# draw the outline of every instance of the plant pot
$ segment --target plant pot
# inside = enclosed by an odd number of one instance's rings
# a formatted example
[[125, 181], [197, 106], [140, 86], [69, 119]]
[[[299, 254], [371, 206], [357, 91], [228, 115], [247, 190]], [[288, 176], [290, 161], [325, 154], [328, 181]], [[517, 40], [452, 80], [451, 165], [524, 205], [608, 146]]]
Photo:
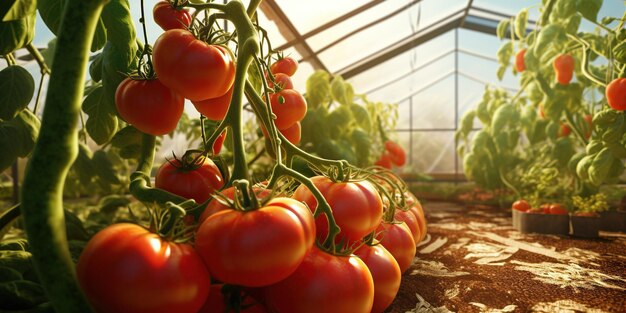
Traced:
[[601, 212], [600, 215], [601, 222], [600, 225], [600, 230], [604, 231], [617, 232], [622, 232], [626, 233], [626, 211], [615, 210], [617, 211], [609, 211]]
[[599, 235], [601, 220], [600, 216], [587, 216], [571, 215], [570, 217], [572, 228], [572, 235], [576, 237], [589, 238], [597, 238]]
[[513, 227], [519, 230], [520, 220], [521, 216], [524, 212], [515, 209], [511, 209], [512, 213], [512, 221]]
[[519, 219], [517, 229], [523, 233], [539, 233], [544, 234], [567, 235], [569, 232], [569, 215], [561, 215], [537, 213], [519, 212]]

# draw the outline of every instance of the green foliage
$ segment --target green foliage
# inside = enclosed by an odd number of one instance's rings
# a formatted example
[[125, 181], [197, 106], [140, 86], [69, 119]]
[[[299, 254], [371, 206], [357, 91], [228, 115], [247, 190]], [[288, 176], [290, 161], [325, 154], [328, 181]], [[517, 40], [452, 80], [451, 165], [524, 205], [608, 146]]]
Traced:
[[598, 13], [602, 5], [603, 0], [576, 0], [576, 10], [582, 14], [585, 18], [592, 21], [596, 21]]
[[111, 111], [106, 101], [104, 93], [104, 89], [102, 85], [97, 85], [84, 100], [82, 105], [82, 109], [89, 117], [86, 122], [86, 129], [92, 139], [99, 144], [103, 144], [109, 141], [114, 135], [117, 129], [118, 121], [115, 113]]
[[5, 0], [0, 8], [0, 13], [3, 13], [2, 9], [8, 4], [12, 3], [14, 4], [7, 12], [2, 21], [0, 21], [0, 55], [6, 55], [29, 44], [33, 40], [36, 16], [34, 11], [29, 13], [29, 9], [24, 10], [20, 9], [12, 10], [14, 8], [22, 7], [16, 4], [31, 2], [32, 1], [27, 1]]
[[[51, 30], [53, 34], [58, 35], [61, 23], [61, 19], [64, 7], [68, 0], [37, 0], [36, 4], [42, 18], [47, 27]], [[106, 42], [106, 29], [102, 20], [100, 18], [94, 35], [91, 50], [93, 52], [100, 50]]]
[[27, 70], [20, 66], [10, 66], [0, 71], [0, 88], [3, 92], [0, 95], [0, 120], [10, 120], [17, 116], [17, 114], [25, 108], [33, 97], [35, 87], [33, 78]]
[[29, 110], [22, 110], [16, 117], [8, 121], [0, 122], [0, 151], [3, 151], [0, 155], [0, 171], [2, 171], [10, 166], [19, 157], [27, 157], [33, 149], [39, 132], [40, 122], [38, 118]]
[[603, 193], [597, 193], [588, 197], [574, 196], [572, 198], [572, 202], [576, 213], [594, 213], [606, 211], [609, 209], [609, 205], [607, 201], [608, 200], [607, 196]]

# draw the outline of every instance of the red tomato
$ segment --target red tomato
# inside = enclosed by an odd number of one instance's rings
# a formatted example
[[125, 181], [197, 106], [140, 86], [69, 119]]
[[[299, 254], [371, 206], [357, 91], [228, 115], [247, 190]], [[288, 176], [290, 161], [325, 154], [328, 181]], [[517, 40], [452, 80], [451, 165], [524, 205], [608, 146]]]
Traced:
[[585, 135], [586, 139], [589, 139], [593, 130], [593, 121], [592, 123], [593, 117], [589, 114], [587, 114], [583, 116], [584, 120], [587, 122], [588, 126], [585, 130]]
[[382, 222], [377, 230], [378, 234], [377, 238], [380, 242], [393, 256], [398, 263], [400, 269], [403, 273], [412, 265], [416, 252], [416, 244], [406, 223], [390, 223]]
[[156, 187], [188, 199], [194, 199], [196, 202], [201, 203], [209, 199], [214, 190], [219, 190], [224, 185], [224, 181], [218, 168], [209, 158], [204, 158], [203, 163], [198, 167], [194, 169], [190, 169], [182, 168], [180, 160], [172, 160], [164, 163], [159, 169], [156, 175], [155, 184]]
[[[224, 210], [231, 209], [230, 207], [215, 199], [212, 199], [207, 206], [199, 218], [199, 224], [201, 224], [205, 219], [214, 214], [220, 211]], [[270, 194], [272, 190], [257, 187], [253, 187], [253, 189], [257, 198], [263, 198]], [[230, 187], [220, 191], [221, 194], [231, 200], [235, 199], [234, 198], [234, 193], [235, 189], [234, 187]]]
[[392, 169], [392, 162], [390, 159], [390, 155], [386, 150], [374, 164], [381, 167], [388, 169]]
[[302, 120], [306, 114], [307, 110], [307, 103], [303, 96], [295, 90], [291, 89], [285, 89], [281, 91], [270, 95], [270, 100], [272, 112], [277, 116], [274, 122], [277, 128], [280, 130], [286, 129], [292, 126], [297, 122]]
[[409, 207], [409, 211], [413, 213], [417, 217], [417, 221], [419, 225], [420, 232], [420, 237], [415, 240], [416, 244], [422, 241], [425, 237], [427, 233], [427, 223], [424, 211], [422, 206], [419, 200], [412, 193], [408, 192], [407, 204]]
[[566, 215], [569, 213], [567, 209], [563, 206], [561, 204], [555, 203], [557, 204], [551, 204], [548, 209], [548, 214], [565, 215]]
[[525, 64], [524, 59], [526, 51], [526, 49], [522, 49], [520, 50], [519, 50], [515, 57], [515, 67], [517, 72], [523, 72], [525, 69]]
[[[197, 232], [195, 242], [197, 251], [201, 256], [212, 276], [225, 283], [253, 287], [258, 287], [272, 284], [284, 279], [293, 273], [298, 267], [309, 249], [306, 245], [306, 234], [298, 216], [291, 210], [269, 203], [266, 207], [251, 211], [223, 210], [208, 217], [200, 226]], [[288, 200], [290, 205], [302, 205], [304, 204]], [[278, 198], [273, 201], [282, 201]]]
[[421, 236], [420, 224], [417, 217], [414, 212], [410, 210], [404, 211], [396, 209], [394, 217], [395, 221], [406, 223], [416, 243], [420, 240]]
[[559, 132], [558, 137], [565, 137], [569, 136], [571, 132], [571, 128], [565, 123], [561, 123]]
[[160, 1], [154, 6], [153, 10], [153, 14], [154, 20], [163, 30], [176, 29], [186, 29], [190, 26], [191, 22], [191, 14], [185, 9], [176, 10], [168, 1]]
[[204, 305], [198, 313], [234, 313], [238, 312], [245, 313], [266, 313], [267, 311], [263, 305], [259, 303], [253, 298], [243, 293], [239, 295], [238, 299], [240, 306], [239, 311], [235, 308], [233, 308], [229, 302], [228, 303], [230, 294], [225, 296], [222, 292], [223, 284], [215, 284], [210, 286], [210, 291], [207, 299]]
[[547, 204], [542, 204], [539, 209], [540, 211], [539, 213], [549, 214], [550, 210], [550, 206], [553, 204], [549, 204], [545, 203]]
[[617, 111], [622, 111], [626, 110], [626, 78], [617, 78], [612, 81], [607, 85], [605, 93], [607, 101], [610, 107]]
[[299, 144], [299, 143], [301, 139], [301, 126], [300, 122], [297, 122], [292, 126], [283, 130], [279, 130], [288, 141], [295, 145]]
[[394, 142], [389, 140], [385, 142], [385, 148], [389, 153], [389, 158], [392, 163], [397, 166], [403, 166], [406, 162], [406, 154], [404, 150], [401, 146]]
[[575, 66], [575, 59], [571, 55], [563, 54], [555, 58], [553, 62], [553, 67], [555, 71], [557, 81], [562, 85], [568, 85], [573, 77]]
[[223, 95], [216, 98], [213, 98], [200, 101], [192, 101], [193, 104], [197, 111], [203, 115], [210, 120], [219, 121], [223, 119], [226, 115], [229, 108], [233, 93], [232, 85], [227, 93]]
[[167, 134], [173, 131], [176, 127], [184, 109], [184, 98], [172, 90], [163, 85], [158, 79], [150, 80], [134, 80], [127, 78], [121, 82], [116, 91], [115, 100], [116, 107], [119, 114], [124, 120], [135, 127], [139, 130], [145, 133], [157, 136]]
[[374, 297], [374, 285], [372, 276], [364, 263], [355, 256], [335, 256], [322, 251], [315, 247], [308, 252], [303, 261], [296, 271], [285, 279], [273, 285], [264, 288], [266, 304], [271, 311], [277, 313], [317, 313], [321, 312], [328, 313], [369, 313], [372, 308]]
[[191, 32], [181, 29], [173, 29], [165, 32], [155, 41], [153, 52], [153, 64], [155, 72], [164, 85], [169, 87], [191, 101], [199, 101], [219, 97], [227, 93], [233, 84], [235, 75], [235, 65], [229, 52], [223, 46], [211, 45], [195, 38]]
[[275, 75], [279, 73], [281, 73], [285, 74], [289, 76], [293, 76], [297, 70], [298, 68], [298, 62], [294, 59], [290, 57], [286, 57], [280, 59], [273, 63], [270, 67], [271, 72]]
[[539, 114], [541, 118], [545, 119], [545, 113], [543, 107], [543, 105], [541, 104], [539, 104]]
[[293, 83], [290, 77], [290, 76], [287, 75], [283, 73], [278, 73], [274, 74], [274, 84], [272, 81], [268, 81], [268, 85], [270, 88], [274, 88], [275, 83], [281, 89], [293, 89]]
[[373, 278], [374, 286], [374, 297], [372, 313], [382, 313], [393, 301], [399, 289], [401, 281], [401, 272], [399, 267], [393, 256], [381, 245], [370, 246], [363, 245], [353, 253], [364, 262], [368, 268]]
[[134, 224], [124, 223], [112, 225], [98, 232], [87, 244], [78, 261], [77, 268], [77, 275], [80, 286], [97, 312], [134, 313], [150, 313], [155, 312], [170, 313], [195, 313], [203, 306], [209, 292], [210, 277], [203, 262], [191, 245], [174, 243], [166, 241], [142, 227]]
[[214, 155], [218, 155], [220, 153], [223, 146], [223, 143], [226, 137], [227, 133], [227, 129], [225, 129], [216, 139], [213, 144], [212, 151]]
[[512, 208], [516, 210], [524, 212], [528, 211], [531, 207], [529, 203], [527, 201], [523, 200], [517, 200], [512, 204]]
[[[382, 202], [380, 196], [372, 184], [366, 181], [348, 182], [341, 182], [335, 183], [328, 178], [323, 176], [316, 176], [311, 178], [312, 183], [319, 189], [331, 208], [337, 225], [341, 228], [341, 232], [336, 239], [340, 240], [343, 238], [349, 241], [357, 241], [376, 229], [382, 216], [383, 211]], [[305, 202], [312, 211], [317, 207], [317, 201], [313, 195], [306, 186], [302, 185], [297, 188], [292, 197], [297, 200]], [[321, 214], [315, 219], [317, 239], [324, 240], [328, 235], [328, 222], [325, 214]]]

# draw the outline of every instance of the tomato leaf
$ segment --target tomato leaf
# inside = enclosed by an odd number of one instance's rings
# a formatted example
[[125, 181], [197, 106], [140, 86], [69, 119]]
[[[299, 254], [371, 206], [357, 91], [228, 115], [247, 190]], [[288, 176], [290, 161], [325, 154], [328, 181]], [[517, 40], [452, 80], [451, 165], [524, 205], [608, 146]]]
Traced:
[[[0, 9], [0, 16], [3, 16], [2, 21], [5, 22], [17, 20], [35, 14], [37, 7], [36, 0], [9, 0], [7, 4], [5, 0], [4, 3]], [[8, 6], [8, 10], [3, 10]]]
[[613, 52], [614, 58], [618, 61], [622, 63], [626, 63], [626, 41], [622, 41], [617, 45], [613, 48]]
[[599, 186], [605, 179], [607, 177], [612, 166], [613, 160], [614, 158], [609, 148], [604, 148], [597, 154], [596, 154], [588, 169], [589, 179], [594, 185]]
[[528, 10], [526, 9], [522, 9], [517, 15], [515, 19], [515, 33], [518, 38], [524, 38], [526, 35], [526, 28], [528, 20]]
[[28, 105], [33, 96], [35, 88], [34, 80], [30, 73], [27, 70], [20, 66], [10, 66], [0, 71], [0, 90], [3, 90], [0, 94], [0, 119], [5, 120], [11, 120], [22, 110]]
[[508, 37], [510, 25], [510, 20], [508, 19], [504, 19], [500, 21], [497, 27], [497, 30], [496, 35], [497, 33], [497, 38], [501, 40]]
[[576, 0], [576, 10], [582, 14], [585, 18], [592, 21], [596, 21], [598, 13], [603, 3], [603, 0]]
[[1, 307], [2, 309], [15, 310], [23, 310], [28, 309], [48, 301], [42, 286], [34, 282], [25, 280], [18, 280], [15, 281], [0, 283], [0, 296], [3, 300]]
[[18, 157], [24, 157], [28, 156], [33, 149], [35, 145], [38, 136], [41, 123], [39, 119], [29, 110], [23, 110], [12, 120], [8, 122], [14, 124], [19, 132], [18, 135], [18, 143], [16, 146], [18, 149]]
[[566, 19], [575, 13], [577, 8], [577, 4], [573, 1], [569, 0], [556, 0], [555, 5], [554, 3], [553, 9], [550, 16], [550, 20], [554, 22], [558, 19]]
[[322, 70], [319, 70], [314, 73], [307, 79], [306, 86], [306, 97], [307, 103], [310, 108], [316, 108], [327, 103], [329, 101], [330, 89], [330, 74]]
[[119, 178], [116, 174], [116, 172], [110, 159], [107, 154], [104, 150], [97, 150], [93, 155], [92, 162], [93, 160], [94, 168], [99, 178], [103, 180], [107, 184], [120, 184]]
[[513, 127], [519, 122], [520, 116], [519, 112], [517, 110], [515, 104], [508, 103], [501, 106], [495, 111], [492, 124], [492, 130], [495, 132], [501, 132], [504, 128], [508, 126]]
[[86, 124], [86, 129], [92, 139], [97, 143], [101, 145], [109, 141], [114, 135], [117, 129], [118, 122], [116, 116], [110, 110], [111, 105], [107, 104], [104, 98], [104, 89], [102, 86], [98, 86], [85, 98], [82, 105], [82, 109], [88, 116]]
[[365, 131], [370, 132], [372, 128], [372, 124], [370, 116], [367, 110], [367, 109], [360, 105], [356, 104], [351, 104], [350, 107], [353, 116], [358, 126], [365, 130]]
[[569, 18], [566, 25], [566, 32], [570, 34], [575, 35], [577, 32], [581, 22], [582, 18], [582, 16], [578, 13], [576, 13]]
[[16, 20], [0, 22], [0, 55], [5, 55], [10, 53], [25, 46], [31, 42], [34, 36], [35, 21], [36, 17], [34, 13]]
[[339, 103], [343, 105], [349, 105], [353, 103], [354, 97], [354, 92], [351, 85], [345, 82], [341, 76], [335, 75], [331, 83], [330, 88], [330, 93], [333, 99]]
[[[566, 36], [565, 29], [559, 24], [551, 24], [540, 30], [536, 43], [533, 50], [536, 56], [541, 56], [550, 47], [556, 44], [559, 44], [566, 40]], [[528, 53], [525, 55], [528, 56]], [[527, 67], [529, 66], [527, 63]]]
[[127, 126], [119, 131], [115, 134], [111, 141], [111, 145], [120, 149], [120, 156], [125, 159], [138, 158], [140, 155], [142, 133], [133, 126]]

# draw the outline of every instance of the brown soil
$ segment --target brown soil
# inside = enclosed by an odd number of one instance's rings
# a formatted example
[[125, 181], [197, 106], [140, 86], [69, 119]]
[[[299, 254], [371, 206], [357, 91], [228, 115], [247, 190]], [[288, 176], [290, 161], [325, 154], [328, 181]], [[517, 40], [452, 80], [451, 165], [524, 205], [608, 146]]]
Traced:
[[[393, 304], [386, 312], [509, 312], [626, 312], [626, 233], [601, 233], [601, 239], [588, 240], [537, 234], [522, 234], [512, 229], [510, 210], [477, 206], [465, 207], [448, 203], [429, 203], [424, 206], [427, 213], [429, 241], [420, 245], [414, 264], [403, 276], [400, 290]], [[438, 248], [436, 243], [448, 240]], [[496, 258], [492, 262], [484, 258]], [[431, 269], [438, 266], [440, 270]]]

